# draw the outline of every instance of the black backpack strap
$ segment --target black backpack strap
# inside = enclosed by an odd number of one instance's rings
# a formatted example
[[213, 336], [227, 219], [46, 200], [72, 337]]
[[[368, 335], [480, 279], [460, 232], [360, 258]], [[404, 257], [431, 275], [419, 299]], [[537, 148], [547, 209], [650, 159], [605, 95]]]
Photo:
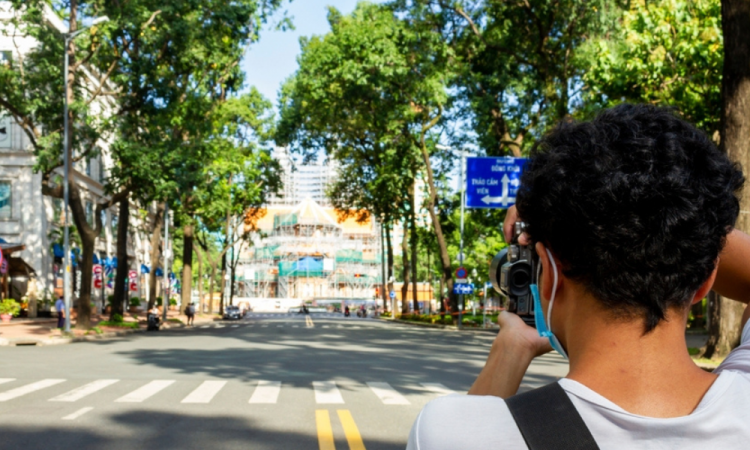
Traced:
[[558, 382], [508, 398], [506, 403], [527, 445], [530, 450], [598, 450], [599, 448], [586, 425], [565, 391]]

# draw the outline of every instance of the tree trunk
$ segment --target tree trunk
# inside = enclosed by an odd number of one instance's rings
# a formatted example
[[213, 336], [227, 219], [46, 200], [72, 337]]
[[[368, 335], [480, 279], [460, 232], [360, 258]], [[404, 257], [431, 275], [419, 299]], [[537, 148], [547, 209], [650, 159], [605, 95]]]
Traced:
[[202, 313], [206, 310], [204, 309], [205, 301], [204, 297], [203, 266], [203, 260], [201, 250], [199, 245], [195, 247], [196, 254], [198, 261], [198, 274], [197, 278], [199, 295], [199, 307], [198, 312]]
[[191, 302], [192, 296], [192, 270], [193, 258], [194, 236], [194, 227], [192, 223], [189, 223], [183, 226], [183, 256], [182, 291], [182, 303], [184, 307]]
[[418, 256], [418, 240], [416, 224], [416, 201], [415, 197], [416, 192], [415, 183], [413, 183], [410, 192], [410, 213], [409, 215], [410, 227], [411, 268], [413, 299], [413, 308], [415, 313], [419, 313], [418, 290], [418, 278], [417, 274]]
[[[93, 276], [92, 272], [93, 268], [93, 257], [97, 233], [89, 225], [86, 221], [86, 214], [80, 194], [80, 190], [71, 177], [69, 191], [69, 205], [74, 224], [75, 224], [81, 240], [82, 250], [79, 266], [81, 271], [81, 283], [76, 306], [77, 316], [76, 323], [76, 327], [86, 329], [90, 328], [91, 306], [91, 297]], [[75, 278], [75, 272], [71, 266], [71, 277]]]
[[381, 252], [380, 259], [382, 267], [381, 268], [381, 274], [382, 278], [381, 287], [381, 291], [383, 301], [384, 311], [388, 311], [390, 309], [388, 307], [389, 293], [387, 289], [387, 273], [385, 253], [386, 253], [385, 232], [385, 218], [381, 217], [382, 222], [380, 224], [380, 247]]
[[129, 268], [127, 249], [127, 240], [129, 220], [129, 197], [127, 196], [119, 202], [117, 237], [117, 250], [116, 252], [118, 260], [115, 278], [114, 297], [111, 307], [110, 320], [114, 317], [115, 314], [123, 315], [128, 286], [127, 284]]
[[402, 297], [401, 314], [408, 314], [409, 310], [409, 303], [407, 299], [410, 278], [408, 244], [408, 219], [404, 217], [402, 228], [402, 241], [401, 245], [402, 257], [402, 278], [403, 282], [401, 291]]
[[[390, 222], [386, 220], [386, 229], [385, 227], [387, 250], [387, 277], [386, 284], [389, 295], [389, 301], [390, 299], [390, 294], [393, 290], [393, 284], [391, 280], [393, 279], [394, 253], [391, 236]], [[391, 312], [395, 315], [395, 306]]]
[[428, 201], [428, 210], [435, 233], [439, 248], [442, 273], [441, 278], [443, 283], [447, 288], [452, 300], [451, 303], [456, 304], [455, 296], [452, 292], [453, 288], [452, 268], [445, 238], [436, 208], [437, 199], [438, 195], [430, 160], [426, 146], [423, 141], [421, 147], [424, 162], [426, 169], [429, 192]]
[[[722, 0], [722, 25], [724, 41], [724, 61], [722, 83], [721, 137], [720, 142], [721, 147], [731, 160], [737, 162], [747, 171], [750, 166], [750, 0]], [[714, 300], [709, 302], [709, 314], [710, 318], [709, 337], [704, 354], [705, 358], [724, 356], [739, 343], [740, 332], [739, 327], [743, 304], [713, 294]], [[740, 212], [735, 228], [746, 233], [750, 233], [750, 187], [746, 186], [740, 198]]]
[[209, 284], [209, 302], [208, 313], [211, 314], [213, 313], [213, 307], [214, 303], [213, 301], [214, 285], [216, 276], [217, 268], [217, 264], [214, 262], [210, 262], [211, 270], [211, 276]]
[[152, 232], [150, 242], [150, 252], [151, 272], [149, 275], [149, 299], [148, 310], [152, 309], [155, 305], [157, 294], [157, 278], [155, 272], [160, 263], [160, 251], [159, 249], [161, 241], [162, 231], [164, 220], [165, 202], [157, 202], [151, 226]]

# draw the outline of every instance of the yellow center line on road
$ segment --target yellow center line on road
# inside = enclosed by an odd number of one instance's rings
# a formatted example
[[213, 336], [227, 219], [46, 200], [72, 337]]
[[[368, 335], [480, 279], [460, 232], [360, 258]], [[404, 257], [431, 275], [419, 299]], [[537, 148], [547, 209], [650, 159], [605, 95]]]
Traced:
[[335, 450], [335, 446], [331, 424], [330, 417], [328, 410], [316, 410], [316, 421], [319, 445], [319, 450]]
[[349, 410], [338, 410], [338, 415], [342, 425], [350, 450], [365, 450], [365, 447], [362, 438], [351, 414]]
[[305, 315], [306, 321], [306, 326], [309, 327], [313, 327], [315, 326], [313, 321], [311, 317], [309, 315]]

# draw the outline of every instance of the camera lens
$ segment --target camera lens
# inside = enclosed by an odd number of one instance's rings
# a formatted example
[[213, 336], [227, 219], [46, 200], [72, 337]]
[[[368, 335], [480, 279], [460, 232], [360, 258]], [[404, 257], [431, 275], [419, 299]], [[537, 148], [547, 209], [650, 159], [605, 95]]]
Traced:
[[528, 294], [530, 290], [529, 286], [530, 286], [532, 278], [531, 265], [524, 261], [520, 261], [513, 264], [509, 274], [509, 288], [513, 296], [523, 296]]
[[526, 287], [529, 283], [530, 279], [528, 273], [524, 271], [517, 271], [513, 273], [512, 282], [513, 286], [517, 288], [522, 288]]

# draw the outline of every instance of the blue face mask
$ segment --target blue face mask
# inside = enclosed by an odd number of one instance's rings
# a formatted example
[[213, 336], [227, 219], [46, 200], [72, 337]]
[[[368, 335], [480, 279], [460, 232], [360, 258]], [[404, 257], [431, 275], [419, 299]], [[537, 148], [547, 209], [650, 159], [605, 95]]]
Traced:
[[[546, 317], [546, 322], [542, 310], [539, 290], [537, 283], [530, 286], [534, 302], [535, 318], [535, 326], [539, 336], [548, 338], [552, 347], [565, 358], [568, 359], [568, 356], [558, 339], [551, 330], [551, 316], [557, 287], [558, 275], [555, 262], [550, 251], [546, 249], [553, 271], [553, 288]], [[537, 275], [537, 281], [541, 270], [541, 264], [539, 264]]]

